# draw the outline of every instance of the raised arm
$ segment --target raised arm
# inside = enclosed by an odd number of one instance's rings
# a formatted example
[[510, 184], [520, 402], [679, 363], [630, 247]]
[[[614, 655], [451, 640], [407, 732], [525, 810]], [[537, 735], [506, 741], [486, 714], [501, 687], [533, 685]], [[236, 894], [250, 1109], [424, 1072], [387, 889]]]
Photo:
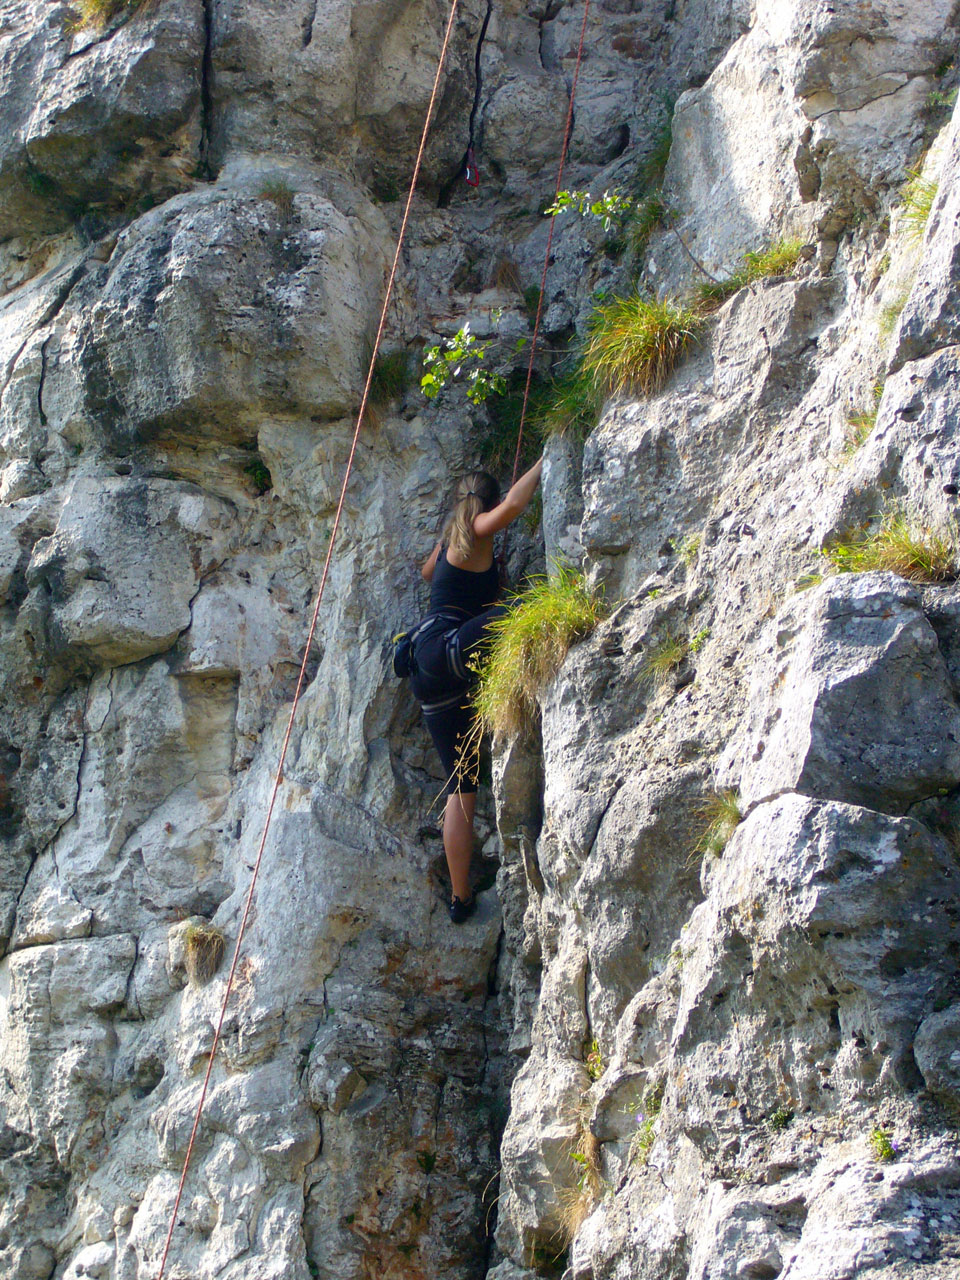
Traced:
[[474, 520], [474, 532], [477, 537], [485, 537], [493, 534], [506, 527], [523, 512], [531, 500], [539, 482], [543, 460], [542, 456], [535, 464], [515, 482], [499, 505], [489, 511], [480, 513]]

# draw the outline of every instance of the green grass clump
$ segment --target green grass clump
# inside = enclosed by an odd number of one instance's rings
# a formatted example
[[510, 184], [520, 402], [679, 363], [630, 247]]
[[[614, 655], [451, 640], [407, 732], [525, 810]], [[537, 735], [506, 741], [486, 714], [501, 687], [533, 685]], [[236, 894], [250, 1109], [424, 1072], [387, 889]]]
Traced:
[[[483, 466], [495, 473], [509, 473], [513, 467], [522, 412], [527, 371], [518, 368], [508, 376], [505, 391], [486, 400], [487, 426], [478, 442], [480, 460]], [[533, 465], [541, 450], [538, 425], [540, 407], [546, 394], [543, 381], [534, 375], [531, 385], [518, 468], [522, 471]]]
[[267, 466], [258, 455], [246, 463], [243, 468], [244, 473], [249, 477], [258, 497], [272, 488], [272, 476]]
[[542, 437], [553, 436], [568, 436], [582, 442], [597, 423], [602, 405], [603, 398], [593, 378], [579, 367], [558, 377], [544, 389], [531, 419]]
[[407, 352], [400, 350], [385, 352], [381, 350], [378, 354], [374, 366], [370, 389], [370, 402], [377, 407], [382, 407], [399, 398], [408, 388], [412, 379], [410, 362]]
[[742, 819], [739, 796], [736, 790], [727, 789], [706, 798], [696, 812], [702, 824], [702, 831], [696, 847], [696, 852], [720, 855]]
[[260, 198], [272, 202], [281, 214], [288, 216], [292, 213], [294, 206], [294, 192], [291, 186], [283, 179], [278, 178], [267, 181], [262, 184], [258, 192]]
[[538, 695], [554, 676], [572, 644], [590, 634], [605, 612], [600, 595], [588, 586], [582, 573], [562, 564], [551, 577], [541, 577], [515, 596], [506, 613], [489, 626], [490, 639], [481, 662], [474, 700], [479, 722], [497, 737], [514, 734], [526, 728], [535, 717]]
[[744, 255], [743, 265], [728, 277], [718, 280], [705, 281], [697, 287], [697, 296], [702, 306], [707, 310], [715, 310], [728, 298], [750, 284], [760, 279], [791, 275], [796, 268], [804, 242], [798, 239], [778, 241], [766, 250], [749, 252]]
[[853, 573], [887, 570], [913, 582], [936, 583], [956, 580], [958, 557], [958, 535], [955, 527], [935, 528], [923, 521], [918, 514], [897, 506], [886, 512], [878, 529], [871, 532], [863, 529], [846, 536], [825, 547], [823, 553], [837, 571]]
[[923, 238], [938, 189], [938, 181], [923, 178], [921, 168], [918, 166], [911, 170], [909, 178], [901, 191], [902, 214], [901, 220], [909, 239], [918, 243]]
[[582, 373], [591, 376], [598, 389], [613, 393], [634, 389], [648, 396], [660, 390], [680, 359], [702, 330], [704, 323], [702, 316], [694, 309], [669, 300], [659, 301], [635, 294], [599, 304], [589, 323], [581, 364]]
[[651, 147], [643, 164], [639, 175], [641, 186], [646, 190], [655, 187], [659, 188], [664, 177], [672, 147], [672, 127], [674, 104], [672, 97], [664, 95], [662, 99], [663, 117], [658, 127], [651, 137]]
[[662, 689], [668, 684], [673, 672], [677, 670], [687, 656], [690, 646], [687, 636], [670, 631], [650, 647], [641, 669], [641, 678], [653, 684], [656, 689]]
[[130, 13], [139, 6], [142, 0], [79, 0], [77, 7], [79, 18], [78, 27], [93, 26], [101, 29], [105, 27], [116, 18], [126, 13]]

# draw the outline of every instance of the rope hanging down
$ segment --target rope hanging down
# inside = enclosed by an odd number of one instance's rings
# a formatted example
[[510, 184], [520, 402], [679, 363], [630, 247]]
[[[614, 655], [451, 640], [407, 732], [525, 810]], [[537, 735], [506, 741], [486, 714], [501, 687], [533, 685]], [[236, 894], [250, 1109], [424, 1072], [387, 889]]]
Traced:
[[294, 696], [278, 763], [224, 996], [184, 1162], [157, 1278], [163, 1278], [190, 1163], [230, 997], [262, 859], [282, 778], [287, 753], [326, 585], [364, 416], [367, 407], [377, 355], [382, 339], [412, 205], [455, 20], [459, 0], [452, 0], [438, 64], [389, 278], [340, 494]]
[[[511, 485], [516, 481], [519, 467], [525, 420], [527, 412], [537, 344], [542, 315], [543, 304], [556, 220], [555, 215], [550, 222], [533, 333], [521, 412]], [[571, 84], [567, 117], [557, 179], [555, 201], [559, 198], [572, 129], [575, 99], [584, 48], [585, 35], [590, 8], [590, 0], [585, 0], [582, 22], [574, 72]]]

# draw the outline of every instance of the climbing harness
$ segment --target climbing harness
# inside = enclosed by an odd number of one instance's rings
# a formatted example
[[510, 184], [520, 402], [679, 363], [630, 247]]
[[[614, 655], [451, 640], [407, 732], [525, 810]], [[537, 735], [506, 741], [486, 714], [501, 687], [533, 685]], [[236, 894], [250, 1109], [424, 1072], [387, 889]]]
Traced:
[[[293, 699], [282, 744], [222, 1002], [193, 1123], [156, 1280], [163, 1280], [182, 1198], [235, 977], [278, 794], [322, 604], [365, 413], [367, 409], [377, 356], [380, 348], [414, 198], [454, 26], [459, 0], [452, 0], [436, 72], [383, 303], [335, 515]], [[547, 274], [555, 221], [551, 220], [531, 349], [513, 473], [516, 480]], [[582, 57], [590, 0], [586, 0], [557, 181], [558, 196], [572, 128], [575, 95]], [[473, 130], [479, 97], [479, 46], [477, 95], [471, 117], [471, 133], [465, 178], [473, 186], [480, 182], [473, 155]], [[486, 31], [493, 5], [489, 2], [481, 34]]]
[[382, 339], [418, 180], [457, 12], [459, 0], [452, 0], [437, 69], [419, 146], [375, 340], [373, 344], [367, 375], [323, 568], [293, 699], [238, 934], [220, 1013], [211, 1048], [164, 1247], [157, 1279], [163, 1278], [192, 1155], [237, 968], [264, 851], [281, 782], [297, 709], [304, 685], [307, 668], [340, 524], [362, 424], [369, 398], [377, 355]]

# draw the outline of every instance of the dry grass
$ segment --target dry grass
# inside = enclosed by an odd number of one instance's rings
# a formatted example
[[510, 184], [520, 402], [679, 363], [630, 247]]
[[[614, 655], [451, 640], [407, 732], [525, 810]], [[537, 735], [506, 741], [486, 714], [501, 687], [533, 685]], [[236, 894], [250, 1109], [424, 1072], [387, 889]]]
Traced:
[[510, 736], [528, 727], [536, 715], [538, 696], [559, 668], [571, 645], [589, 634], [604, 615], [602, 597], [587, 585], [583, 575], [568, 566], [559, 566], [551, 576], [540, 578], [514, 597], [506, 614], [490, 625], [490, 637], [481, 665], [474, 700], [479, 722], [496, 737]]
[[918, 513], [896, 505], [885, 514], [879, 527], [873, 531], [858, 530], [826, 547], [823, 553], [837, 571], [855, 573], [875, 571], [887, 571], [913, 582], [939, 583], [957, 579], [960, 554], [958, 532], [955, 526], [937, 527], [926, 522]]
[[738, 791], [731, 789], [727, 789], [706, 798], [697, 809], [697, 817], [701, 825], [701, 831], [695, 850], [698, 854], [720, 855], [742, 819]]
[[90, 26], [102, 29], [109, 25], [114, 19], [124, 14], [132, 13], [143, 0], [78, 0], [77, 7], [79, 18], [78, 27]]
[[670, 300], [658, 301], [635, 294], [600, 305], [590, 321], [581, 362], [581, 371], [592, 378], [597, 388], [612, 393], [634, 390], [647, 396], [661, 389], [681, 358], [703, 329], [704, 319], [696, 310]]
[[261, 186], [258, 193], [260, 198], [272, 202], [281, 214], [288, 216], [293, 212], [295, 194], [291, 186], [283, 179], [277, 178], [264, 182]]
[[673, 673], [680, 667], [689, 652], [690, 646], [688, 636], [670, 630], [649, 648], [641, 668], [641, 679], [650, 683], [659, 690], [667, 686]]
[[192, 985], [202, 985], [210, 981], [222, 962], [224, 951], [224, 934], [213, 925], [191, 925], [184, 931], [184, 958], [187, 975]]
[[515, 261], [505, 258], [500, 258], [495, 265], [492, 276], [492, 286], [499, 290], [512, 292], [523, 298], [525, 293], [519, 268]]
[[917, 243], [923, 238], [938, 189], [938, 181], [922, 177], [922, 167], [918, 166], [911, 170], [909, 178], [901, 191], [902, 211], [901, 222], [909, 239]]
[[599, 1141], [583, 1121], [580, 1125], [577, 1146], [570, 1156], [580, 1172], [575, 1187], [564, 1187], [557, 1190], [560, 1207], [561, 1231], [566, 1246], [571, 1242], [598, 1202], [604, 1184], [599, 1165]]

